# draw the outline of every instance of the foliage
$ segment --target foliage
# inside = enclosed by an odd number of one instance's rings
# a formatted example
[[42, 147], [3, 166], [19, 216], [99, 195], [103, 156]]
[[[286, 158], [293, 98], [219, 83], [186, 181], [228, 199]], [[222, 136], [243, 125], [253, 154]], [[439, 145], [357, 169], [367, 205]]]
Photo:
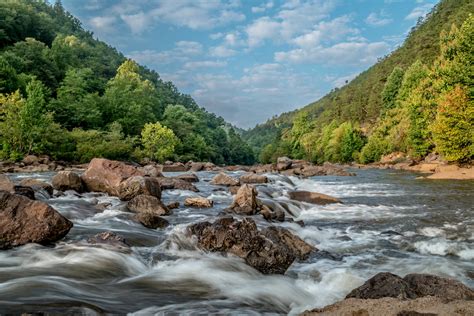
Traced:
[[398, 93], [401, 86], [404, 75], [403, 69], [399, 67], [395, 67], [390, 75], [387, 79], [387, 81], [382, 92], [383, 112], [394, 108]]
[[179, 141], [172, 130], [164, 126], [157, 122], [158, 123], [146, 123], [141, 133], [141, 142], [144, 148], [143, 152], [146, 157], [162, 162], [163, 162], [167, 159], [172, 158], [174, 154], [175, 148]]

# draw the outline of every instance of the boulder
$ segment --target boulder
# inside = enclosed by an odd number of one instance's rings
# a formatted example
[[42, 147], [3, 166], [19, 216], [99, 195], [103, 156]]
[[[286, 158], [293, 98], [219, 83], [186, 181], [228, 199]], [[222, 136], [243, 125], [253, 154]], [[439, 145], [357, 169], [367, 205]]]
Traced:
[[253, 183], [258, 184], [266, 183], [268, 182], [268, 178], [267, 177], [263, 175], [259, 175], [254, 173], [246, 173], [240, 177], [240, 183], [245, 183], [249, 184]]
[[324, 170], [321, 166], [317, 166], [311, 165], [312, 166], [307, 166], [302, 169], [298, 172], [298, 175], [300, 175], [305, 178], [316, 176], [321, 176], [326, 175], [325, 171]]
[[236, 195], [238, 191], [240, 188], [240, 186], [231, 186], [229, 187], [229, 191], [232, 195]]
[[192, 173], [188, 173], [186, 174], [182, 174], [175, 177], [175, 178], [183, 180], [187, 182], [193, 183], [194, 182], [199, 182], [199, 179], [196, 174]]
[[402, 299], [413, 299], [417, 297], [416, 293], [412, 290], [407, 282], [400, 277], [394, 274], [386, 272], [376, 274], [376, 275], [368, 280], [361, 286], [351, 291], [345, 298], [373, 299], [377, 299], [387, 297]]
[[286, 157], [280, 157], [277, 159], [277, 163], [276, 167], [278, 171], [282, 171], [290, 169], [292, 165], [292, 161], [290, 158]]
[[139, 176], [133, 176], [125, 180], [120, 183], [116, 190], [117, 196], [122, 200], [126, 201], [130, 200], [136, 196], [141, 195], [150, 195], [158, 198], [159, 200], [161, 197], [161, 191], [160, 182], [155, 178]]
[[35, 192], [39, 192], [43, 191], [47, 193], [50, 196], [52, 196], [54, 192], [53, 186], [43, 181], [37, 179], [33, 179], [29, 178], [31, 179], [24, 179], [20, 181], [20, 185], [22, 186], [26, 186], [32, 188]]
[[170, 164], [167, 164], [163, 165], [163, 167], [162, 171], [165, 172], [182, 172], [187, 171], [187, 167], [182, 163], [174, 163]]
[[206, 162], [204, 165], [204, 170], [209, 171], [211, 171], [215, 169], [216, 167], [216, 165], [210, 162]]
[[239, 180], [236, 179], [222, 172], [221, 172], [213, 178], [210, 183], [214, 185], [233, 186], [237, 186], [240, 184]]
[[203, 170], [204, 168], [204, 164], [199, 162], [191, 162], [189, 165], [190, 171], [194, 172], [198, 172]]
[[260, 208], [260, 213], [265, 220], [270, 221], [277, 221], [281, 222], [285, 221], [285, 214], [283, 210], [278, 209], [274, 211], [270, 209], [271, 208], [266, 205], [262, 205], [261, 210]]
[[39, 164], [39, 158], [37, 156], [33, 155], [28, 155], [24, 157], [22, 161], [25, 165], [28, 165]]
[[91, 237], [88, 239], [88, 243], [93, 244], [101, 244], [119, 248], [130, 248], [130, 246], [125, 239], [125, 238], [113, 232], [107, 231], [95, 235]]
[[117, 189], [122, 182], [127, 179], [134, 176], [144, 176], [144, 173], [133, 166], [122, 162], [99, 158], [93, 158], [88, 167], [81, 177], [85, 186], [88, 191], [104, 192], [110, 195], [118, 196]]
[[65, 236], [74, 224], [44, 202], [31, 200], [26, 197], [17, 195], [4, 191], [0, 191], [0, 249], [6, 249], [30, 243], [39, 243], [43, 244], [57, 241]]
[[53, 188], [59, 191], [73, 190], [80, 193], [84, 191], [84, 187], [81, 178], [78, 174], [71, 171], [59, 171], [52, 179], [52, 184]]
[[327, 195], [319, 193], [306, 191], [292, 191], [288, 193], [290, 198], [290, 199], [299, 201], [313, 204], [324, 205], [332, 203], [342, 203], [342, 201], [337, 198]]
[[14, 192], [15, 183], [7, 176], [3, 174], [0, 174], [0, 190], [6, 191], [12, 193]]
[[170, 211], [157, 197], [149, 195], [145, 195], [141, 194], [136, 196], [130, 200], [127, 204], [127, 208], [131, 211], [137, 213], [141, 213], [146, 212], [154, 214], [159, 216], [164, 215], [169, 215]]
[[155, 179], [157, 179], [157, 180], [160, 184], [162, 190], [186, 190], [195, 192], [199, 192], [199, 191], [192, 183], [173, 177], [160, 177]]
[[140, 170], [145, 176], [156, 177], [161, 177], [163, 176], [162, 172], [162, 168], [160, 165], [160, 167], [150, 164], [140, 168]]
[[213, 205], [213, 201], [202, 197], [191, 197], [185, 199], [185, 206], [189, 207], [206, 208], [211, 208]]
[[302, 245], [306, 243], [283, 228], [275, 228], [259, 231], [254, 221], [249, 218], [245, 218], [239, 221], [231, 217], [218, 218], [214, 223], [206, 222], [201, 222], [188, 226], [188, 233], [197, 237], [197, 246], [201, 249], [212, 252], [223, 252], [230, 253], [244, 259], [246, 263], [264, 274], [271, 274], [276, 273], [283, 274], [296, 259], [302, 260], [308, 256], [310, 252], [316, 249], [308, 244]]
[[144, 226], [151, 229], [162, 228], [166, 228], [169, 224], [169, 222], [165, 219], [157, 215], [151, 213], [145, 212], [141, 213], [138, 213], [134, 218]]
[[431, 296], [439, 297], [446, 301], [463, 300], [474, 300], [474, 291], [462, 283], [455, 280], [427, 274], [408, 274], [403, 279], [418, 297]]
[[31, 187], [27, 186], [25, 186], [15, 185], [14, 188], [13, 192], [9, 192], [19, 195], [24, 196], [32, 200], [35, 200], [35, 192]]
[[252, 185], [244, 184], [239, 189], [237, 193], [234, 198], [233, 203], [228, 209], [238, 214], [247, 215], [252, 215], [256, 214], [259, 210], [259, 206], [257, 200], [257, 193], [256, 189]]
[[431, 296], [438, 297], [445, 301], [464, 300], [474, 300], [474, 291], [458, 281], [427, 274], [410, 274], [402, 278], [389, 272], [384, 272], [376, 275], [367, 281], [361, 286], [355, 289], [348, 294], [345, 298], [376, 299], [387, 297], [391, 297], [401, 299], [414, 299], [427, 296]]

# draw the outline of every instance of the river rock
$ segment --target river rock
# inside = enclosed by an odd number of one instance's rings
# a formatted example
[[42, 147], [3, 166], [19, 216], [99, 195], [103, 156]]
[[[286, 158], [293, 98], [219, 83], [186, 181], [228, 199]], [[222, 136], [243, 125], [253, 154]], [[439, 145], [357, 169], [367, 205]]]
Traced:
[[165, 172], [182, 172], [187, 171], [187, 167], [182, 163], [178, 162], [179, 163], [164, 164], [163, 167], [162, 171]]
[[142, 171], [145, 176], [156, 177], [161, 177], [163, 176], [162, 171], [162, 166], [159, 167], [151, 164], [149, 164], [139, 169]]
[[240, 181], [222, 172], [221, 172], [213, 178], [210, 183], [214, 185], [232, 186], [236, 186], [240, 185]]
[[342, 203], [342, 201], [337, 198], [327, 195], [319, 193], [306, 191], [292, 191], [288, 193], [290, 198], [290, 199], [299, 201], [313, 204], [324, 205], [332, 203]]
[[238, 191], [240, 188], [240, 186], [230, 186], [228, 189], [230, 194], [231, 193], [232, 195], [236, 195]]
[[119, 248], [130, 248], [130, 246], [127, 242], [125, 238], [113, 232], [107, 231], [95, 235], [91, 237], [88, 239], [88, 243], [93, 244], [103, 244]]
[[262, 205], [260, 211], [260, 213], [265, 220], [270, 221], [277, 221], [281, 222], [285, 221], [285, 214], [283, 210], [278, 209], [274, 211], [269, 207], [266, 205]]
[[53, 186], [43, 181], [37, 179], [33, 179], [29, 178], [31, 179], [24, 179], [20, 181], [20, 185], [22, 186], [26, 186], [31, 188], [36, 192], [42, 192], [40, 191], [46, 192], [47, 195], [52, 196], [54, 192]]
[[160, 184], [162, 190], [186, 190], [194, 192], [199, 192], [199, 191], [192, 183], [185, 181], [184, 180], [172, 177], [160, 177], [155, 179], [157, 179], [157, 180]]
[[250, 184], [254, 183], [255, 184], [261, 184], [266, 183], [268, 182], [268, 178], [265, 176], [252, 173], [246, 173], [240, 177], [240, 183], [245, 183]]
[[201, 222], [188, 226], [188, 232], [197, 237], [197, 243], [198, 247], [206, 251], [215, 252], [225, 252], [230, 253], [244, 259], [247, 264], [265, 274], [271, 274], [276, 273], [283, 274], [294, 261], [296, 259], [303, 259], [316, 248], [309, 245], [303, 246], [304, 241], [293, 235], [284, 228], [275, 228], [259, 231], [254, 221], [249, 218], [245, 218], [239, 221], [231, 217], [223, 217], [218, 219], [214, 223], [206, 222]]
[[276, 167], [278, 171], [282, 171], [290, 169], [292, 165], [292, 161], [290, 158], [286, 157], [280, 157], [277, 159], [277, 163]]
[[257, 192], [254, 186], [247, 184], [243, 184], [239, 189], [237, 193], [234, 198], [233, 203], [228, 209], [238, 214], [247, 215], [252, 215], [256, 214], [259, 209], [257, 198]]
[[390, 297], [402, 299], [413, 299], [417, 297], [416, 293], [412, 290], [407, 282], [397, 275], [387, 272], [377, 274], [368, 280], [361, 286], [351, 291], [345, 298], [373, 299], [377, 299], [385, 297]]
[[64, 237], [69, 231], [73, 225], [70, 221], [44, 202], [31, 200], [26, 197], [17, 195], [4, 191], [0, 191], [0, 249], [6, 249], [30, 243], [47, 243], [54, 242]]
[[202, 197], [191, 197], [185, 199], [185, 206], [191, 207], [204, 208], [211, 208], [213, 205], [213, 201]]
[[145, 212], [141, 213], [138, 213], [135, 217], [137, 221], [138, 221], [144, 226], [151, 229], [164, 228], [168, 226], [169, 222], [165, 219], [155, 214]]
[[191, 162], [189, 165], [189, 170], [193, 172], [198, 172], [203, 170], [204, 168], [204, 164], [199, 162]]
[[7, 176], [3, 174], [0, 174], [0, 190], [6, 191], [12, 193], [14, 193], [14, 189], [15, 185], [13, 181]]
[[149, 195], [145, 195], [141, 194], [136, 196], [130, 200], [127, 204], [127, 208], [131, 211], [137, 213], [148, 212], [159, 216], [164, 215], [169, 215], [170, 211], [157, 197]]
[[122, 182], [127, 179], [134, 176], [144, 176], [144, 173], [135, 167], [122, 162], [99, 158], [93, 158], [88, 167], [81, 177], [86, 187], [87, 191], [104, 192], [114, 196], [118, 196], [118, 192], [117, 189]]
[[28, 155], [24, 157], [22, 161], [25, 165], [28, 165], [39, 164], [39, 158], [35, 155]]
[[59, 171], [52, 179], [52, 184], [53, 188], [59, 191], [73, 190], [79, 193], [83, 193], [84, 189], [83, 183], [81, 178], [78, 174], [71, 171]]
[[31, 187], [27, 186], [15, 185], [14, 188], [13, 192], [10, 192], [19, 195], [24, 196], [32, 200], [35, 200], [35, 192]]
[[418, 297], [431, 296], [435, 296], [447, 301], [462, 300], [474, 300], [474, 291], [460, 282], [455, 280], [427, 274], [408, 274], [403, 279], [408, 284], [411, 289]]
[[133, 176], [121, 182], [117, 188], [116, 191], [119, 198], [126, 201], [130, 200], [136, 196], [141, 195], [150, 195], [158, 198], [159, 200], [161, 197], [161, 190], [160, 183], [157, 178], [138, 176]]
[[180, 205], [179, 202], [175, 201], [177, 202], [173, 202], [166, 205], [166, 207], [170, 210], [179, 208]]
[[192, 173], [188, 173], [186, 174], [182, 174], [175, 177], [175, 178], [183, 180], [187, 182], [193, 183], [195, 182], [199, 182], [199, 179], [196, 174]]

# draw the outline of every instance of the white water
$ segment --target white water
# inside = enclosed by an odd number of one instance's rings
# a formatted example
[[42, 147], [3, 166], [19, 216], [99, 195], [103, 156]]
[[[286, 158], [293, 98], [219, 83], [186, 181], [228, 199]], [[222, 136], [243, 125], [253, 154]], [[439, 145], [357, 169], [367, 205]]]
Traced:
[[[0, 253], [0, 311], [28, 311], [76, 312], [91, 315], [101, 312], [141, 315], [160, 314], [170, 312], [184, 314], [297, 314], [307, 309], [324, 306], [340, 300], [350, 291], [378, 272], [389, 271], [403, 276], [409, 273], [428, 273], [453, 277], [472, 287], [474, 283], [474, 209], [473, 182], [432, 182], [415, 179], [416, 175], [407, 173], [375, 170], [363, 170], [355, 177], [318, 177], [303, 180], [271, 174], [272, 184], [259, 188], [261, 199], [279, 204], [305, 223], [305, 228], [290, 222], [279, 223], [318, 248], [320, 252], [304, 262], [295, 262], [285, 275], [263, 275], [235, 257], [204, 253], [196, 248], [192, 240], [185, 236], [185, 227], [191, 223], [215, 218], [233, 199], [226, 191], [216, 191], [207, 181], [213, 177], [213, 173], [198, 173], [201, 180], [197, 185], [202, 192], [164, 191], [164, 202], [183, 201], [185, 197], [197, 195], [213, 198], [215, 205], [212, 209], [194, 209], [181, 207], [167, 218], [172, 225], [163, 230], [149, 230], [135, 222], [118, 199], [100, 194], [89, 193], [79, 196], [72, 192], [46, 201], [73, 221], [75, 226], [64, 240], [51, 247], [28, 245]], [[339, 197], [345, 203], [317, 206], [289, 200], [287, 192], [294, 189], [314, 191]], [[129, 251], [87, 244], [87, 238], [105, 230], [111, 230], [125, 237], [134, 247]], [[94, 203], [111, 203], [104, 212], [95, 210]], [[52, 174], [36, 174], [35, 177], [49, 181]], [[262, 218], [255, 216], [258, 225], [268, 225]], [[16, 181], [30, 175], [13, 175]]]

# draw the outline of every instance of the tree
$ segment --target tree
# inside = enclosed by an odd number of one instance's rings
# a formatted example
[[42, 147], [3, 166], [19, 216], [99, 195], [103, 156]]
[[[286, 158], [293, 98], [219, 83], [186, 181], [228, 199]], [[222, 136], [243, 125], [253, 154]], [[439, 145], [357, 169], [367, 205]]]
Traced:
[[404, 73], [403, 69], [399, 67], [395, 67], [389, 77], [388, 77], [383, 90], [382, 91], [382, 104], [383, 106], [382, 111], [384, 112], [395, 107], [395, 102], [400, 88], [402, 84]]
[[179, 141], [171, 129], [157, 122], [155, 123], [146, 123], [141, 133], [141, 142], [144, 148], [143, 152], [145, 156], [158, 161], [162, 162], [167, 159], [171, 158], [174, 154], [175, 148]]
[[0, 139], [2, 147], [0, 153], [1, 159], [9, 159], [16, 160], [20, 158], [22, 153], [23, 138], [21, 124], [20, 114], [23, 107], [24, 107], [25, 101], [21, 96], [18, 90], [16, 92], [9, 94], [0, 94]]

